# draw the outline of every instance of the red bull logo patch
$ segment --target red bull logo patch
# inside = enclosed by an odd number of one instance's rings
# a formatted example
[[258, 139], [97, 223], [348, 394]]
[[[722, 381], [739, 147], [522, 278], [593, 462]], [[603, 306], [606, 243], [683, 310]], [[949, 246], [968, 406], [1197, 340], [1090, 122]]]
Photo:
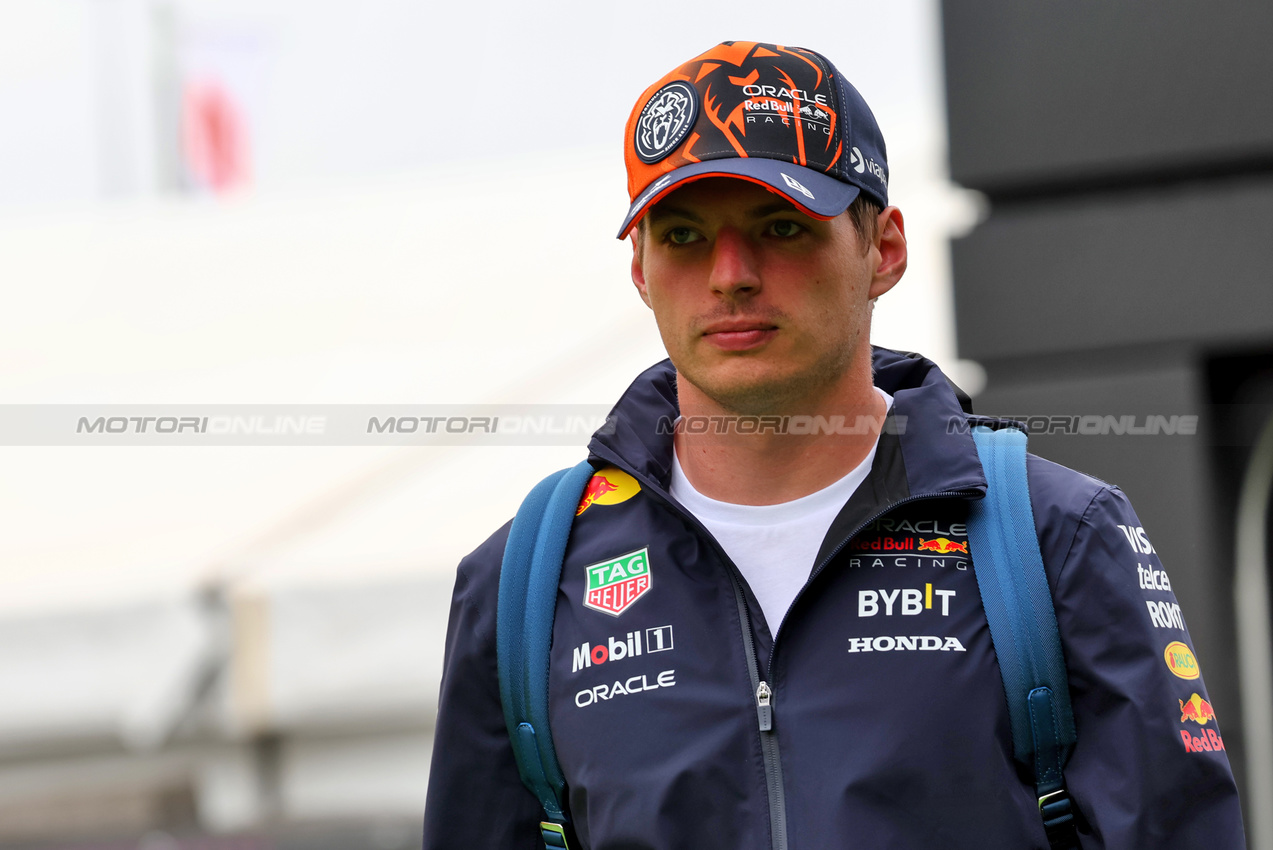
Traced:
[[966, 542], [957, 542], [944, 537], [941, 537], [929, 540], [918, 538], [917, 551], [922, 552], [926, 551], [941, 554], [956, 552], [968, 554], [968, 546]]
[[617, 617], [650, 590], [651, 578], [647, 548], [611, 560], [585, 567], [586, 585], [584, 606]]
[[1179, 730], [1184, 748], [1186, 752], [1216, 752], [1225, 750], [1222, 738], [1214, 728], [1200, 730], [1201, 734], [1195, 737], [1188, 729]]
[[905, 552], [916, 551], [916, 539], [912, 537], [898, 538], [880, 536], [873, 538], [853, 538], [848, 545], [851, 550], [863, 551], [892, 552]]
[[[1211, 704], [1195, 691], [1188, 700], [1177, 700], [1181, 713], [1180, 722], [1187, 724], [1186, 728], [1178, 730], [1185, 752], [1197, 753], [1206, 752], [1220, 752], [1225, 750], [1225, 746], [1216, 726], [1217, 719]], [[1202, 727], [1196, 736], [1187, 725], [1193, 723]], [[1184, 646], [1178, 641], [1172, 645]]]
[[1187, 645], [1179, 641], [1173, 641], [1167, 645], [1164, 651], [1164, 659], [1170, 671], [1177, 677], [1188, 680], [1198, 679], [1200, 675], [1200, 669], [1195, 655]]
[[1209, 702], [1203, 699], [1196, 691], [1188, 701], [1178, 700], [1181, 712], [1181, 722], [1190, 721], [1204, 726], [1210, 721], [1214, 721], [1216, 716]]
[[640, 486], [631, 475], [615, 467], [605, 467], [594, 474], [587, 484], [576, 511], [576, 516], [580, 515], [593, 505], [614, 505], [628, 500], [640, 490]]

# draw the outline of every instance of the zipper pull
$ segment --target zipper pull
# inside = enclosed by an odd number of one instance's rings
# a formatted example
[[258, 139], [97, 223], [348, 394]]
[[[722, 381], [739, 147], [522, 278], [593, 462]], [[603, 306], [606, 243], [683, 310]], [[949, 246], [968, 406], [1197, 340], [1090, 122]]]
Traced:
[[767, 682], [761, 681], [756, 692], [757, 705], [758, 709], [759, 727], [760, 731], [771, 731], [772, 727], [772, 710], [771, 706], [772, 692]]

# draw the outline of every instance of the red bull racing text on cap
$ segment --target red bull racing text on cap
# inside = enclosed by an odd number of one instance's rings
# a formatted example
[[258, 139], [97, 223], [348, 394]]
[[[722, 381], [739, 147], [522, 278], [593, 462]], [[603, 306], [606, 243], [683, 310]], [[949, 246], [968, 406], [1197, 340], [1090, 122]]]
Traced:
[[618, 234], [623, 239], [650, 205], [680, 185], [707, 177], [724, 176], [753, 181], [783, 195], [806, 214], [825, 220], [840, 214], [861, 194], [886, 207], [888, 174], [884, 141], [873, 115], [860, 95], [824, 56], [806, 49], [765, 43], [726, 41], [673, 70], [643, 92], [630, 115], [625, 134], [625, 157], [631, 206]]

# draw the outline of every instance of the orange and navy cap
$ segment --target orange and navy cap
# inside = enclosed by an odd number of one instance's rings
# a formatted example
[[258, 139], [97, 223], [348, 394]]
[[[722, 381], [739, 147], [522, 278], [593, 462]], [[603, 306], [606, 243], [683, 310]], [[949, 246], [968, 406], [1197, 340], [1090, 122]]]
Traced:
[[725, 42], [674, 69], [641, 94], [628, 120], [625, 135], [625, 157], [631, 206], [617, 237], [624, 238], [650, 206], [679, 186], [706, 177], [725, 176], [754, 181], [782, 195], [813, 218], [830, 219], [842, 213], [861, 194], [886, 207], [888, 173], [885, 144], [875, 118], [859, 93], [824, 56], [806, 49], [754, 42]]

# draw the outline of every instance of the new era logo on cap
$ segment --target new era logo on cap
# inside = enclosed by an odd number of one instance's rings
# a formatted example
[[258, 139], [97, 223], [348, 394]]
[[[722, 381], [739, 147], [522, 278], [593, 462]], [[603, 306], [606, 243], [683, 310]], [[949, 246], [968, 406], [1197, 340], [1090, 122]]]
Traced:
[[815, 199], [814, 194], [796, 180], [786, 173], [782, 171], [781, 176], [786, 184], [792, 188], [802, 193], [810, 199]]
[[685, 182], [712, 176], [734, 176], [765, 184], [789, 198], [800, 210], [823, 220], [841, 214], [861, 192], [883, 207], [888, 205], [884, 143], [873, 116], [861, 97], [825, 57], [806, 49], [754, 42], [725, 42], [680, 66], [649, 87], [636, 104], [627, 126], [625, 158], [628, 172], [630, 208], [619, 235], [625, 236], [649, 206]]

